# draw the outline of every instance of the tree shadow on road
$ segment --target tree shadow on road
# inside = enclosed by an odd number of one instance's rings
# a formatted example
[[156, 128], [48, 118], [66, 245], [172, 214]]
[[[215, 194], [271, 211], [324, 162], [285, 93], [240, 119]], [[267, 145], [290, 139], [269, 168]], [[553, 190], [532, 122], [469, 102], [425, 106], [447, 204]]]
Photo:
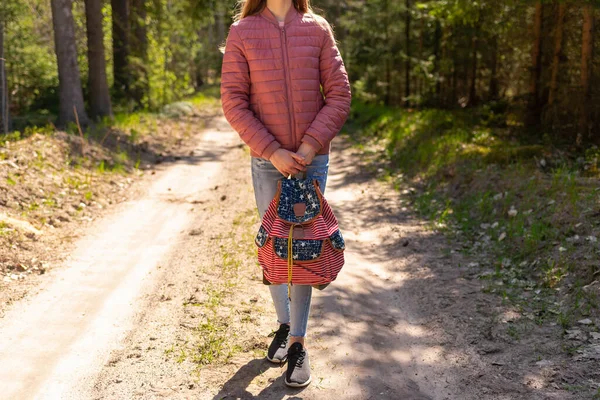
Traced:
[[[518, 343], [506, 335], [506, 325], [498, 324], [496, 317], [506, 309], [500, 297], [483, 293], [476, 269], [460, 267], [469, 263], [459, 252], [451, 252], [452, 245], [444, 235], [425, 228], [426, 223], [409, 211], [411, 201], [397, 191], [377, 183], [376, 173], [352, 154], [347, 141], [335, 141], [331, 162], [331, 168], [325, 195], [337, 216], [349, 250], [346, 264], [339, 279], [322, 292], [315, 293], [309, 326], [311, 333], [311, 363], [313, 367], [313, 383], [301, 396], [305, 399], [409, 399], [413, 400], [446, 399], [568, 399], [573, 397], [563, 391], [555, 392], [548, 388], [534, 388], [526, 384], [532, 370], [528, 342]], [[267, 368], [262, 360], [253, 360], [241, 368], [225, 385], [216, 399], [280, 399], [290, 395], [280, 377], [254, 397], [247, 389], [251, 381]]]

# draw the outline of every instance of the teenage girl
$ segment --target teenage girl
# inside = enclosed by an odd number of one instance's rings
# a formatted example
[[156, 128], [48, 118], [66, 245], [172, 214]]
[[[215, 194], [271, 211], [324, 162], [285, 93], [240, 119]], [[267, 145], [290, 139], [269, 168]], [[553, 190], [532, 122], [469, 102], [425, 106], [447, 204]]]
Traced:
[[[239, 13], [230, 29], [224, 52], [221, 83], [222, 105], [226, 119], [249, 147], [252, 155], [251, 167], [254, 190], [261, 219], [276, 193], [278, 179], [305, 172], [308, 179], [317, 179], [321, 190], [325, 190], [329, 161], [330, 142], [342, 128], [350, 110], [351, 92], [347, 74], [330, 26], [323, 18], [313, 13], [308, 0], [241, 0]], [[300, 387], [308, 385], [311, 381], [310, 368], [305, 340], [313, 287], [306, 285], [291, 285], [291, 303], [288, 299], [287, 285], [269, 285], [276, 311], [279, 327], [268, 350], [267, 358], [274, 363], [288, 363], [285, 379], [287, 386]]]

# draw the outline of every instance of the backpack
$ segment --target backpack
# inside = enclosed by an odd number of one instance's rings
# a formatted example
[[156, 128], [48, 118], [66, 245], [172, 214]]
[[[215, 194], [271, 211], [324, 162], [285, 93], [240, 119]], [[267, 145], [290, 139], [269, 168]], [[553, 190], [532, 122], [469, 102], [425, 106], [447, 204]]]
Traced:
[[290, 284], [312, 285], [320, 290], [336, 279], [344, 263], [345, 243], [332, 210], [323, 196], [317, 180], [303, 179], [280, 179], [277, 192], [263, 218], [255, 242], [258, 247], [258, 261], [263, 270], [263, 283], [268, 284], [288, 284], [288, 297]]

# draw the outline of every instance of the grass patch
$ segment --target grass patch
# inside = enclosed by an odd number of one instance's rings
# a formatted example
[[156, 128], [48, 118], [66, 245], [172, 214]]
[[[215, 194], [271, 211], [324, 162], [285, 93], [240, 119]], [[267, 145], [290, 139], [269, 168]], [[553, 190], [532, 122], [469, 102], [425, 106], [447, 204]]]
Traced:
[[212, 367], [227, 363], [237, 352], [252, 351], [256, 345], [252, 340], [248, 340], [248, 332], [244, 331], [246, 324], [252, 324], [254, 320], [251, 315], [261, 312], [259, 305], [241, 303], [235, 296], [240, 286], [245, 285], [255, 271], [256, 249], [253, 242], [254, 233], [253, 229], [258, 217], [254, 209], [248, 209], [237, 214], [231, 221], [228, 232], [214, 238], [215, 251], [210, 265], [204, 265], [200, 270], [205, 276], [201, 299], [193, 299], [184, 303], [184, 307], [193, 307], [199, 309], [202, 316], [201, 320], [194, 329], [193, 339], [185, 344], [177, 345], [177, 349], [171, 349], [169, 354], [179, 362], [189, 361], [195, 364], [199, 370], [208, 366]]
[[599, 152], [597, 148], [589, 149], [582, 155], [559, 150], [547, 141], [533, 142], [512, 125], [510, 116], [496, 112], [494, 106], [475, 109], [451, 111], [434, 109], [411, 111], [354, 103], [347, 132], [356, 146], [361, 148], [379, 177], [398, 187], [414, 186], [417, 190], [407, 191], [413, 206], [420, 215], [430, 221], [430, 227], [446, 234], [462, 245], [460, 251], [477, 260], [482, 270], [480, 277], [486, 284], [486, 292], [496, 293], [541, 324], [549, 320], [567, 328], [578, 317], [598, 313], [598, 303], [594, 296], [583, 291], [582, 287], [600, 278], [600, 266], [594, 261], [600, 257], [598, 211], [600, 196], [598, 173]]

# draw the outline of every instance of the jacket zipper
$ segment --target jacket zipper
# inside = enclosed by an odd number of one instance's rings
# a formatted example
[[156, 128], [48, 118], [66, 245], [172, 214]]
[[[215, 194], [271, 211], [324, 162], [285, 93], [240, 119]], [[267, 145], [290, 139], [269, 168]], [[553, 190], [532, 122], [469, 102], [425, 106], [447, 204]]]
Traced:
[[294, 147], [296, 150], [295, 121], [293, 107], [293, 98], [292, 91], [290, 87], [291, 83], [291, 74], [289, 70], [289, 58], [287, 48], [287, 39], [285, 29], [285, 27], [281, 27], [281, 41], [284, 63], [284, 68], [286, 76], [286, 79], [284, 79], [286, 90], [288, 98], [289, 120], [290, 124], [290, 130]]

